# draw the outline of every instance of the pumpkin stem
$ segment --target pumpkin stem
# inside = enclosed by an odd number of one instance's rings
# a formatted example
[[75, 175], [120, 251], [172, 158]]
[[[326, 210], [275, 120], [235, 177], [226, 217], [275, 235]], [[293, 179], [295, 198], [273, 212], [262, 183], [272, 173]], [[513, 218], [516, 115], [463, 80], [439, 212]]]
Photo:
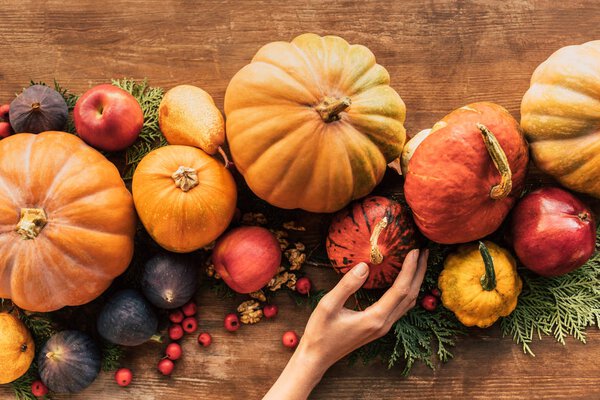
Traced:
[[21, 208], [20, 215], [20, 219], [16, 227], [16, 232], [21, 235], [22, 238], [26, 240], [36, 238], [47, 223], [47, 218], [43, 209], [39, 208]]
[[500, 200], [506, 198], [512, 190], [512, 173], [510, 169], [509, 163], [505, 153], [494, 135], [485, 125], [478, 123], [477, 126], [481, 133], [488, 152], [501, 177], [500, 183], [492, 187], [490, 193], [490, 197], [495, 200]]
[[186, 192], [190, 190], [199, 184], [198, 177], [195, 169], [187, 167], [180, 166], [171, 176], [175, 183], [176, 187], [179, 187], [182, 191]]
[[328, 123], [339, 120], [340, 118], [339, 114], [346, 109], [351, 105], [351, 98], [346, 96], [340, 99], [335, 98], [327, 97], [315, 108], [321, 117], [324, 122]]
[[496, 277], [494, 268], [493, 259], [486, 245], [481, 241], [479, 241], [479, 250], [484, 262], [485, 268], [485, 274], [480, 278], [481, 284], [483, 289], [487, 291], [491, 291], [495, 289], [496, 285]]
[[378, 246], [378, 240], [380, 235], [382, 231], [388, 224], [388, 220], [387, 216], [386, 216], [376, 224], [371, 235], [370, 240], [370, 247], [371, 245], [370, 254], [370, 262], [377, 265], [382, 263], [384, 258]]

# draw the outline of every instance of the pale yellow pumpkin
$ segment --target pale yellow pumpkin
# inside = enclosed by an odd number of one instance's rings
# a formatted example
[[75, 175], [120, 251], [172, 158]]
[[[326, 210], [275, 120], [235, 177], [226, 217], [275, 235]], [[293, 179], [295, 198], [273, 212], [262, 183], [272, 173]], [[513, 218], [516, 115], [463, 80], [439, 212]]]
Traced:
[[561, 48], [536, 68], [531, 80], [531, 85], [521, 103], [521, 125], [530, 143], [534, 162], [543, 171], [553, 176], [563, 185], [571, 189], [600, 198], [600, 39], [579, 45]]
[[405, 106], [399, 95], [389, 86], [390, 78], [386, 69], [377, 63], [372, 52], [363, 45], [351, 45], [340, 37], [304, 34], [289, 42], [272, 42], [261, 48], [250, 63], [239, 71], [230, 82], [225, 96], [226, 134], [235, 165], [255, 194], [277, 207], [289, 209], [300, 208], [315, 212], [332, 212], [340, 209], [352, 200], [367, 195], [383, 177], [387, 163], [399, 157], [405, 141]]

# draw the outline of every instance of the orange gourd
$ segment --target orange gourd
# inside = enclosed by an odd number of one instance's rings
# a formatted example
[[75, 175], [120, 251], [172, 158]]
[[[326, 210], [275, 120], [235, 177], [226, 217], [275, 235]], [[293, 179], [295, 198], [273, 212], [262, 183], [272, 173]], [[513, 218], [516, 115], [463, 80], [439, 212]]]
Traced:
[[196, 250], [215, 240], [228, 226], [235, 212], [237, 193], [233, 177], [224, 166], [201, 150], [190, 146], [170, 145], [155, 150], [145, 156], [139, 164], [133, 176], [132, 188], [135, 207], [144, 226], [152, 238], [165, 249], [175, 252], [184, 253]]
[[378, 64], [372, 52], [363, 45], [351, 45], [340, 37], [305, 34], [295, 38], [292, 42], [273, 42], [262, 47], [249, 64], [240, 70], [230, 82], [225, 95], [226, 133], [234, 163], [254, 193], [275, 206], [288, 209], [300, 208], [314, 212], [333, 212], [339, 210], [352, 200], [363, 197], [372, 191], [383, 177], [387, 164], [399, 156], [405, 141], [405, 105], [395, 90], [390, 87], [390, 77], [385, 68]]
[[115, 166], [76, 136], [62, 132], [45, 132], [37, 135], [27, 133], [14, 135], [0, 141], [0, 297], [9, 298], [21, 308], [32, 311], [52, 311], [68, 305], [81, 305], [94, 299], [108, 287], [114, 278], [124, 272], [132, 258], [136, 218], [132, 200]]

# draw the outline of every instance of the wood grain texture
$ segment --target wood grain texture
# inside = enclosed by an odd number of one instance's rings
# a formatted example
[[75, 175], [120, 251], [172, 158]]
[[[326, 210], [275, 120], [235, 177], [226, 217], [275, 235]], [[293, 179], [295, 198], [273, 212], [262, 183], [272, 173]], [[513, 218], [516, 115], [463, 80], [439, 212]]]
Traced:
[[[195, 84], [210, 92], [221, 109], [228, 80], [251, 59], [260, 46], [273, 40], [290, 40], [299, 33], [335, 34], [369, 47], [390, 73], [393, 85], [407, 104], [407, 130], [412, 134], [429, 126], [452, 109], [473, 101], [488, 100], [503, 104], [517, 117], [520, 101], [535, 67], [561, 46], [599, 39], [600, 3], [593, 1], [390, 1], [289, 1], [147, 0], [143, 2], [118, 0], [65, 2], [37, 0], [10, 1], [0, 0], [0, 102], [6, 102], [30, 80], [58, 81], [77, 93], [113, 77], [149, 78], [152, 84], [168, 88], [181, 83]], [[402, 379], [399, 369], [387, 370], [382, 364], [348, 367], [343, 361], [330, 370], [312, 395], [312, 399], [408, 399], [493, 398], [574, 399], [600, 398], [600, 331], [590, 331], [587, 346], [570, 340], [564, 347], [547, 338], [534, 345], [537, 358], [526, 357], [508, 338], [501, 338], [497, 328], [486, 331], [474, 330], [459, 342], [454, 360], [434, 372], [419, 365], [409, 379]], [[129, 350], [124, 365], [134, 369], [134, 384], [126, 389], [118, 388], [110, 374], [103, 374], [89, 389], [76, 396], [56, 396], [60, 399], [260, 399], [278, 375], [291, 354], [280, 345], [280, 334], [291, 328], [301, 333], [310, 311], [295, 306], [285, 294], [279, 296], [280, 314], [276, 321], [263, 322], [231, 334], [222, 329], [222, 317], [237, 306], [237, 300], [217, 301], [212, 293], [199, 293], [200, 329], [214, 334], [214, 345], [200, 349], [191, 335], [183, 341], [184, 355], [171, 379], [160, 376], [154, 369], [164, 347], [150, 344]], [[308, 272], [320, 289], [334, 284], [337, 275], [327, 270], [311, 267]], [[12, 398], [9, 388], [0, 386], [0, 398]]]

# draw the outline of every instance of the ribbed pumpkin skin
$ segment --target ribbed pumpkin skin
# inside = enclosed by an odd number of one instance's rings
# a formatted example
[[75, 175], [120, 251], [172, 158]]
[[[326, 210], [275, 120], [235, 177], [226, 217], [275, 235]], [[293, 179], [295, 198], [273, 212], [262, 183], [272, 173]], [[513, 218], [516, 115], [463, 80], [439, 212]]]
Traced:
[[[133, 176], [132, 189], [135, 205], [139, 216], [144, 226], [153, 239], [164, 248], [172, 252], [185, 253], [196, 250], [216, 239], [228, 226], [235, 212], [237, 191], [232, 175], [222, 164], [199, 149], [187, 146], [169, 145], [155, 150], [145, 156], [139, 164]], [[199, 184], [186, 192], [175, 185], [172, 175], [181, 166], [192, 168], [197, 172]]]
[[[432, 131], [418, 146], [408, 162], [404, 188], [405, 197], [413, 213], [415, 221], [421, 232], [430, 239], [443, 244], [464, 243], [481, 238], [495, 231], [505, 218], [521, 192], [526, 174], [528, 159], [527, 144], [514, 118], [501, 106], [491, 103], [482, 102], [468, 105], [450, 113], [435, 125]], [[494, 134], [505, 153], [512, 172], [512, 189], [505, 199], [497, 200], [490, 197], [490, 189], [499, 183], [500, 175], [485, 146], [477, 123], [483, 124]]]
[[[226, 134], [235, 164], [255, 194], [277, 207], [288, 209], [300, 208], [315, 212], [335, 212], [353, 200], [367, 195], [383, 177], [387, 163], [399, 156], [405, 141], [405, 106], [399, 95], [389, 86], [390, 80], [388, 72], [378, 63], [370, 50], [360, 45], [350, 45], [340, 37], [303, 34], [290, 42], [273, 42], [261, 48], [250, 63], [239, 71], [230, 82], [225, 95]], [[339, 99], [350, 98], [351, 105], [339, 114], [340, 120], [326, 123], [316, 109], [326, 98]]]
[[[372, 196], [354, 204], [336, 214], [330, 226], [326, 242], [327, 255], [334, 267], [344, 274], [360, 261], [369, 264], [370, 273], [363, 287], [367, 289], [390, 287], [402, 268], [402, 264], [407, 254], [417, 246], [415, 225], [409, 211], [400, 204], [384, 197]], [[383, 261], [378, 264], [371, 262], [370, 257], [371, 248], [370, 241], [374, 228], [385, 216], [389, 224], [381, 231], [377, 244], [383, 256]]]
[[[0, 297], [12, 299], [22, 309], [42, 312], [55, 310], [68, 305], [72, 306], [84, 304], [94, 299], [108, 287], [113, 279], [126, 269], [132, 257], [136, 219], [132, 199], [123, 182], [116, 167], [101, 154], [73, 135], [62, 132], [45, 132], [38, 135], [18, 134], [2, 140], [0, 144]], [[42, 208], [47, 216], [47, 223], [35, 239], [25, 240], [16, 230], [22, 208]]]
[[521, 104], [521, 125], [530, 143], [533, 159], [538, 168], [551, 175], [568, 188], [600, 198], [600, 39], [580, 45], [563, 47], [554, 53], [536, 69], [531, 78], [531, 86], [525, 94]]
[[51, 337], [46, 343], [40, 352], [37, 359], [41, 379], [50, 390], [59, 393], [77, 393], [91, 385], [98, 375], [101, 367], [101, 354], [96, 344], [87, 334], [77, 331], [62, 331]]

